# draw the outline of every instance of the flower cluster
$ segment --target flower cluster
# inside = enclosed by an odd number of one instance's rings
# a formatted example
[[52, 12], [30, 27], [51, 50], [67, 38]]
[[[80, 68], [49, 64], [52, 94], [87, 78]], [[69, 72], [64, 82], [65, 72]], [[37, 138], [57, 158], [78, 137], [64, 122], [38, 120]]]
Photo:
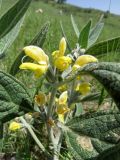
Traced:
[[[60, 40], [59, 46], [59, 50], [54, 51], [52, 54], [52, 64], [50, 64], [49, 58], [42, 49], [36, 46], [28, 46], [22, 49], [24, 51], [26, 56], [28, 56], [34, 60], [34, 63], [28, 62], [24, 62], [20, 65], [20, 69], [27, 69], [31, 70], [35, 72], [35, 77], [40, 77], [44, 74], [48, 74], [46, 72], [49, 66], [51, 65], [52, 67], [53, 68], [58, 70], [60, 74], [71, 66], [72, 70], [71, 72], [73, 73], [81, 67], [82, 67], [89, 63], [98, 62], [98, 61], [94, 56], [88, 55], [79, 55], [75, 62], [72, 61], [72, 58], [66, 55], [65, 56], [66, 48], [66, 41], [64, 37]], [[68, 107], [68, 84], [64, 84], [57, 88], [58, 94], [59, 95], [55, 98], [56, 100], [56, 104], [55, 102], [56, 108], [55, 110], [58, 116], [58, 119], [62, 122], [64, 122], [64, 118], [65, 114], [71, 110], [70, 107], [69, 105]], [[91, 86], [89, 82], [87, 82], [83, 77], [85, 76], [80, 76], [75, 78], [75, 85], [73, 89], [75, 92], [79, 92], [81, 94], [80, 95], [84, 96], [90, 92]], [[51, 100], [49, 99], [47, 100], [46, 96], [44, 93], [40, 92], [39, 94], [35, 96], [35, 103], [39, 106], [50, 107], [46, 105], [49, 103], [47, 102]], [[9, 127], [14, 129], [15, 128], [13, 124], [13, 127]]]

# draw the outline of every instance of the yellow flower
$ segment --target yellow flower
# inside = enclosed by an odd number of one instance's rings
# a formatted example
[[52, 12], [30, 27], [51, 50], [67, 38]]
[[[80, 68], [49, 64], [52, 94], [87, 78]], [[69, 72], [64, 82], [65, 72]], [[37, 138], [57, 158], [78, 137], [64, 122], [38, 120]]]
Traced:
[[60, 114], [64, 115], [66, 113], [70, 111], [70, 110], [67, 105], [68, 104], [61, 104], [57, 106], [57, 114], [59, 115]]
[[93, 56], [89, 55], [81, 55], [83, 56], [79, 56], [76, 61], [72, 68], [73, 71], [75, 71], [81, 67], [89, 63], [98, 62], [98, 59]]
[[28, 69], [34, 71], [36, 79], [37, 78], [38, 78], [44, 74], [47, 70], [48, 67], [45, 65], [41, 65], [27, 62], [26, 63], [22, 63], [19, 67], [21, 69]]
[[9, 128], [9, 130], [14, 131], [15, 131], [21, 128], [21, 124], [16, 122], [11, 122]]
[[57, 111], [59, 122], [60, 120], [63, 124], [64, 122], [64, 114], [70, 111], [70, 109], [69, 109], [67, 104], [68, 94], [66, 90], [65, 92], [63, 92], [60, 96], [58, 100], [57, 108], [56, 113]]
[[36, 104], [40, 105], [38, 106], [43, 106], [46, 102], [46, 95], [44, 93], [40, 92], [39, 94], [35, 96], [35, 100]]
[[68, 96], [68, 92], [66, 91], [64, 91], [60, 96], [58, 100], [58, 104], [61, 105], [62, 104], [66, 104], [67, 102]]
[[49, 60], [48, 56], [46, 55], [42, 49], [36, 46], [28, 46], [24, 48], [23, 49], [26, 55], [30, 57], [38, 63], [38, 64], [26, 62], [27, 63], [23, 63], [18, 67], [21, 69], [27, 69], [31, 70], [35, 72], [35, 77], [37, 78], [41, 76], [46, 72], [48, 68]]
[[71, 111], [70, 110], [67, 105], [68, 104], [59, 104], [57, 107], [57, 111], [56, 111], [58, 115], [58, 118], [60, 122], [64, 123], [64, 116], [67, 112]]
[[60, 40], [59, 46], [59, 50], [54, 51], [52, 54], [53, 58], [55, 59], [59, 57], [64, 56], [66, 49], [66, 41], [64, 37]]
[[90, 85], [90, 83], [84, 82], [80, 84], [78, 84], [77, 88], [76, 86], [76, 91], [78, 91], [83, 95], [85, 95], [89, 93], [91, 88]]
[[58, 118], [60, 122], [64, 123], [64, 115], [62, 114], [58, 114]]
[[83, 56], [79, 56], [76, 61], [74, 66], [73, 67], [75, 68], [79, 68], [79, 65], [81, 67], [89, 63], [98, 62], [98, 59], [91, 55], [81, 55]]
[[55, 67], [61, 71], [63, 71], [67, 69], [70, 65], [72, 63], [72, 59], [69, 57], [65, 56], [61, 56], [61, 57], [56, 58], [54, 62]]
[[54, 64], [55, 67], [61, 71], [63, 71], [67, 69], [70, 65], [72, 63], [72, 59], [70, 57], [64, 56], [66, 49], [66, 41], [64, 37], [63, 37], [60, 42], [59, 46], [59, 50], [55, 51], [52, 53]]
[[59, 57], [59, 50], [55, 51], [52, 53], [52, 55], [54, 59], [54, 60]]
[[47, 55], [46, 55], [42, 49], [36, 46], [27, 46], [23, 48], [23, 50], [27, 56], [31, 57], [31, 58], [37, 62], [42, 65], [48, 65], [49, 59]]

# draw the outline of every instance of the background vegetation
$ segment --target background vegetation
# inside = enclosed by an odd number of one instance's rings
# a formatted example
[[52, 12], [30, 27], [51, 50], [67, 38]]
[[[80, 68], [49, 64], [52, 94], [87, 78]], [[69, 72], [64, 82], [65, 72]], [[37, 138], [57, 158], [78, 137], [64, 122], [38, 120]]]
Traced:
[[[14, 60], [22, 49], [33, 37], [40, 29], [44, 24], [45, 22], [50, 21], [51, 26], [50, 27], [46, 41], [43, 47], [47, 54], [49, 54], [57, 48], [59, 41], [62, 35], [61, 33], [60, 22], [62, 20], [64, 29], [72, 47], [73, 48], [75, 47], [76, 37], [76, 36], [73, 31], [73, 29], [71, 23], [70, 17], [71, 13], [74, 17], [74, 18], [80, 29], [82, 29], [82, 27], [91, 17], [93, 21], [93, 24], [97, 21], [102, 13], [101, 11], [92, 9], [85, 9], [77, 7], [72, 6], [67, 4], [63, 4], [61, 5], [54, 3], [46, 3], [40, 0], [41, 1], [33, 1], [26, 15], [25, 20], [22, 26], [20, 33], [18, 37], [10, 49], [6, 51], [10, 53], [6, 58], [1, 60], [0, 67], [1, 69], [5, 70], [9, 70], [9, 68]], [[112, 14], [111, 14], [106, 18], [104, 18], [105, 26], [101, 35], [98, 41], [99, 41], [114, 37], [119, 36], [120, 20], [120, 16]], [[2, 6], [0, 13], [1, 14], [2, 14], [16, 2], [16, 0], [4, 0]], [[119, 61], [118, 56], [114, 55], [110, 57], [107, 57], [107, 60], [114, 60], [112, 59]]]

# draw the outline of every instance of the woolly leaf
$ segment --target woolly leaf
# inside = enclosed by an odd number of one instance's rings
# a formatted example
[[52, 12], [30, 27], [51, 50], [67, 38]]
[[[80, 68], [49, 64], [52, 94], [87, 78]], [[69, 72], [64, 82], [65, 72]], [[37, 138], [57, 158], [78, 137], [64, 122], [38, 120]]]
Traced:
[[117, 150], [120, 149], [120, 113], [118, 112], [101, 112], [87, 114], [74, 118], [68, 122], [67, 122], [66, 126], [62, 127], [64, 128], [64, 133], [66, 140], [68, 148], [71, 152], [75, 159], [84, 160], [96, 160], [100, 159], [100, 160], [108, 155], [113, 153]]

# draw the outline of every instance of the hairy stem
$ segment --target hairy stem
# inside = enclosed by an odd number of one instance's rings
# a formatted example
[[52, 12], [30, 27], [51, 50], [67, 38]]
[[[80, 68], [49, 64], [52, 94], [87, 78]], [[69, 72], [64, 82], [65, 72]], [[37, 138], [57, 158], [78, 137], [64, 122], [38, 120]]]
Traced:
[[[54, 137], [54, 131], [52, 127], [48, 124], [47, 123], [48, 134], [51, 142], [53, 146], [53, 160], [59, 160], [59, 155], [60, 149], [58, 149], [58, 145], [61, 133], [59, 131], [57, 135], [56, 133]], [[50, 100], [48, 107], [47, 119], [48, 121], [51, 117], [52, 118], [54, 104], [54, 100], [56, 95], [57, 89], [57, 87], [56, 87], [52, 89]]]
[[35, 134], [31, 127], [26, 121], [23, 117], [20, 117], [21, 122], [23, 123], [28, 130], [31, 135], [35, 141], [36, 143], [43, 152], [47, 152], [46, 151], [44, 147]]
[[60, 151], [62, 139], [61, 136], [62, 138], [62, 133], [60, 129], [58, 129], [58, 131], [55, 135], [54, 137], [54, 132], [53, 128], [51, 128], [50, 133], [51, 141], [53, 145], [53, 160], [59, 160]]
[[52, 116], [53, 106], [54, 100], [57, 90], [56, 88], [53, 88], [51, 93], [50, 100], [48, 107], [47, 119], [50, 120], [48, 119]]
[[[57, 83], [54, 84], [54, 87], [58, 88], [59, 87], [74, 80], [78, 75], [85, 75], [85, 74], [89, 74], [89, 71], [87, 71], [85, 69], [86, 68], [86, 64], [85, 67], [81, 67], [74, 72], [71, 72], [70, 75], [64, 81]], [[92, 66], [94, 69], [96, 66]], [[92, 68], [90, 69], [91, 72]], [[96, 65], [96, 63], [93, 64]], [[89, 64], [88, 65], [89, 65]], [[88, 66], [89, 67], [89, 66]]]

